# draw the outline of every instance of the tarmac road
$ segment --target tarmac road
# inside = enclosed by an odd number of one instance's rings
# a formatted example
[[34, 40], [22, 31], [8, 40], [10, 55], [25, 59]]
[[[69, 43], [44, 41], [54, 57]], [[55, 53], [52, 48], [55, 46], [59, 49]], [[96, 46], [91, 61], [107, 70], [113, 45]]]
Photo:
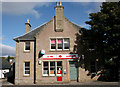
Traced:
[[92, 82], [83, 82], [81, 83], [73, 81], [69, 83], [64, 83], [66, 84], [62, 83], [64, 84], [42, 84], [38, 85], [40, 84], [35, 84], [21, 85], [15, 85], [11, 83], [7, 82], [7, 80], [5, 79], [1, 80], [0, 81], [1, 84], [2, 82], [2, 86], [0, 83], [1, 86], [2, 87], [120, 87], [119, 84], [120, 86], [120, 82], [102, 82], [98, 81]]
[[20, 86], [16, 85], [4, 85], [1, 87], [120, 87], [119, 85], [18, 85]]

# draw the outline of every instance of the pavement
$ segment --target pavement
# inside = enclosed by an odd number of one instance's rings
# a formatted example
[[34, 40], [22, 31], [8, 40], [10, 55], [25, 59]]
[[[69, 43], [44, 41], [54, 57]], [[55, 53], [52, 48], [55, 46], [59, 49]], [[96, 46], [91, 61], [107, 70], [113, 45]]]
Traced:
[[0, 79], [0, 86], [5, 85], [15, 85], [7, 81], [7, 79]]
[[84, 82], [80, 82], [72, 81], [68, 83], [57, 84], [51, 83], [53, 84], [33, 84], [29, 85], [31, 84], [23, 85], [15, 85], [7, 81], [7, 79], [0, 79], [0, 86], [3, 87], [34, 87], [32, 86], [37, 87], [47, 87], [45, 86], [50, 87], [120, 87], [120, 82], [106, 82], [96, 81]]

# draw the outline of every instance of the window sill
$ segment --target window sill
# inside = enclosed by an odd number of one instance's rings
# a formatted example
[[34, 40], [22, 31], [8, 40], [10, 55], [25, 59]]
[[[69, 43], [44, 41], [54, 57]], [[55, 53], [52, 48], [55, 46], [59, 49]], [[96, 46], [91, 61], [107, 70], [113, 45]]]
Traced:
[[42, 75], [42, 77], [48, 77], [48, 75]]
[[24, 50], [24, 53], [30, 53], [30, 50]]
[[30, 75], [22, 75], [25, 77], [30, 77]]
[[56, 75], [54, 76], [49, 76], [51, 75], [47, 76], [42, 75], [42, 77], [58, 77]]
[[71, 50], [69, 50], [48, 50], [51, 52], [67, 52]]

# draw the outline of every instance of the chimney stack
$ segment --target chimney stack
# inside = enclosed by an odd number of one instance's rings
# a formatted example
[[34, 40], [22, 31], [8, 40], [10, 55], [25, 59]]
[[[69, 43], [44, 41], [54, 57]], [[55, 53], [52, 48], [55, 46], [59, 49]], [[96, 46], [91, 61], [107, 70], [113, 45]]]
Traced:
[[31, 30], [31, 24], [30, 26], [29, 22], [30, 24], [29, 19], [27, 19], [27, 23], [25, 23], [25, 34]]
[[55, 8], [55, 31], [58, 32], [62, 32], [63, 30], [63, 8], [65, 7], [63, 7], [61, 2], [57, 2]]

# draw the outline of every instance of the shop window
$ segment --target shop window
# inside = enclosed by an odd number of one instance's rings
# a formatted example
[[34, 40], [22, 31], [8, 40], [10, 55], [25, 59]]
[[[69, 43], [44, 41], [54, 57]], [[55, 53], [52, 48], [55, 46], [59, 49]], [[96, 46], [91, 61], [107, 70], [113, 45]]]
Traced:
[[51, 43], [50, 41], [51, 45], [51, 50], [55, 50], [56, 48], [56, 39], [51, 39]]
[[55, 75], [59, 76], [62, 76], [62, 61], [58, 61], [57, 64], [57, 74]]
[[50, 76], [55, 76], [55, 62], [50, 62]]
[[43, 76], [62, 76], [62, 61], [54, 62], [56, 61], [51, 61], [49, 62], [43, 62]]
[[25, 51], [29, 51], [30, 49], [30, 41], [26, 41], [25, 44]]
[[63, 48], [63, 40], [61, 39], [57, 39], [57, 50], [62, 50]]
[[48, 62], [43, 62], [43, 76], [48, 76]]
[[69, 38], [65, 38], [64, 41], [64, 50], [69, 50], [70, 46]]
[[30, 73], [30, 62], [24, 62], [24, 75], [28, 75], [29, 77]]

